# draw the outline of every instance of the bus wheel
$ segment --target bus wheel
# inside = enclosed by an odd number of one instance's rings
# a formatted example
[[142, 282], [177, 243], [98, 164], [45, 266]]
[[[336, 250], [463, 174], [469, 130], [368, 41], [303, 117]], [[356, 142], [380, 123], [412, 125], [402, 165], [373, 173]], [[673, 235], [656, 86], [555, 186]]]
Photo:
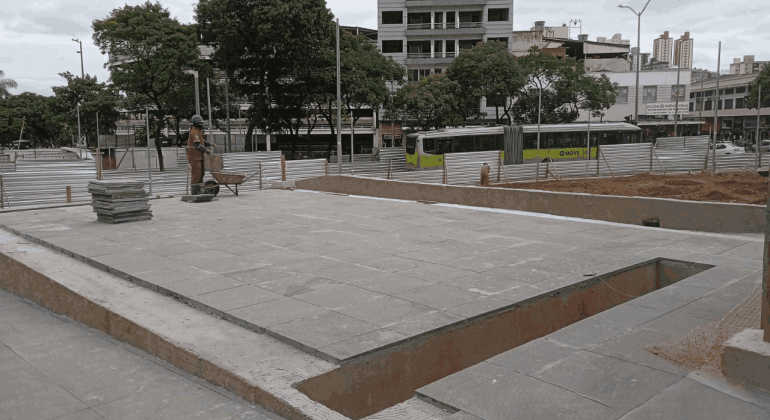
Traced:
[[554, 162], [554, 159], [550, 157], [548, 157], [544, 159], [541, 162], [541, 163]]

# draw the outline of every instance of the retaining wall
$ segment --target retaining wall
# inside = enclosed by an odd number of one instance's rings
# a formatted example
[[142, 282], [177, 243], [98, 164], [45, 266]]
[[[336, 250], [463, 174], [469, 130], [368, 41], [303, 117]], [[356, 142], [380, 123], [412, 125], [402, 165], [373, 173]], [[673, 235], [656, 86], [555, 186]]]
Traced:
[[295, 186], [301, 189], [406, 200], [419, 200], [473, 206], [507, 209], [639, 225], [648, 218], [658, 218], [662, 228], [723, 233], [738, 233], [763, 232], [766, 221], [766, 207], [759, 205], [690, 201], [656, 198], [613, 196], [500, 188], [419, 183], [341, 175], [331, 175], [298, 181]]

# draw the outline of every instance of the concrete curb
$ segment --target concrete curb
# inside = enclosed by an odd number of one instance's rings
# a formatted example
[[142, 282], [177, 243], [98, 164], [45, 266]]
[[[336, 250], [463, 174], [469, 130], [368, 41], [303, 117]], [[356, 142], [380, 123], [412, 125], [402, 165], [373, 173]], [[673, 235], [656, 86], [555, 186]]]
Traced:
[[415, 201], [432, 201], [444, 203], [525, 211], [570, 217], [599, 220], [636, 225], [642, 225], [644, 220], [658, 218], [662, 228], [720, 233], [764, 233], [766, 210], [765, 206], [732, 203], [700, 202], [659, 198], [631, 197], [509, 189], [503, 188], [430, 184], [342, 175], [328, 175], [296, 182], [296, 188], [309, 190]]

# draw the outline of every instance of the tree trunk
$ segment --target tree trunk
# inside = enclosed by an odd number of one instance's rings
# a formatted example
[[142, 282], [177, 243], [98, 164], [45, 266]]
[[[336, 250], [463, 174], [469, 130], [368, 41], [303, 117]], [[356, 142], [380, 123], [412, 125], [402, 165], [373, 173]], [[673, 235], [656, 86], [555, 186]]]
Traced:
[[252, 145], [252, 138], [254, 129], [256, 124], [254, 122], [250, 120], [245, 139], [245, 151], [247, 152], [251, 152], [255, 151]]
[[157, 152], [159, 169], [161, 172], [165, 171], [164, 160], [162, 153], [161, 138], [160, 139], [161, 131], [162, 126], [160, 118], [156, 127], [155, 134], [155, 147]]

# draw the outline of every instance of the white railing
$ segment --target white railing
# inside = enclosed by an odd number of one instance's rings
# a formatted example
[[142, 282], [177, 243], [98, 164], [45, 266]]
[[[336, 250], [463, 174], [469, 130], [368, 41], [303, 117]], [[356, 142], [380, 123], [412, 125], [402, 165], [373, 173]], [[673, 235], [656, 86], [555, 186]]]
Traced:
[[422, 52], [418, 53], [407, 53], [407, 58], [431, 58], [431, 53], [429, 52]]
[[410, 30], [430, 29], [431, 29], [431, 23], [419, 23], [417, 24], [407, 24], [407, 29]]
[[478, 28], [483, 27], [483, 22], [460, 22], [459, 25], [460, 28]]

